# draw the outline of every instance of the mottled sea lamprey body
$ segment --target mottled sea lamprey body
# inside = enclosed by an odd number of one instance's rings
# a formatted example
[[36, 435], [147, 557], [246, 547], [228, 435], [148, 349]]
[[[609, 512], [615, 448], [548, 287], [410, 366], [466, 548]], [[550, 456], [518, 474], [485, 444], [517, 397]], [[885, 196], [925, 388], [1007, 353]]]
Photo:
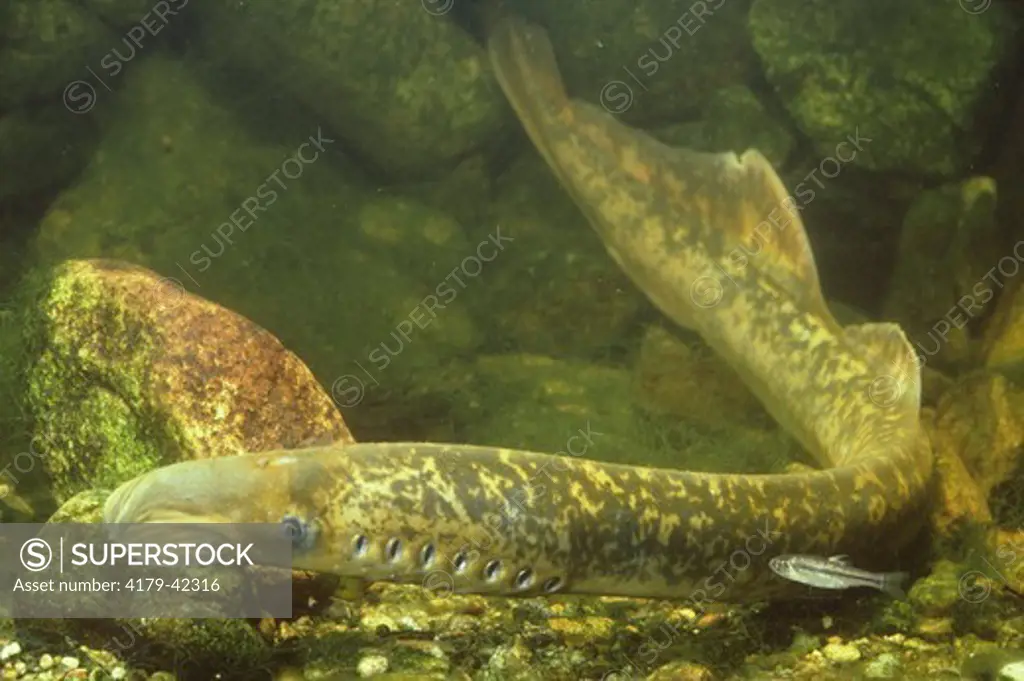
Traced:
[[770, 165], [758, 152], [708, 154], [667, 147], [589, 104], [567, 98], [548, 39], [539, 29], [508, 19], [492, 30], [488, 50], [500, 83], [535, 146], [587, 216], [614, 259], [667, 316], [698, 333], [729, 362], [776, 419], [821, 463], [820, 472], [774, 475], [721, 475], [613, 464], [515, 450], [454, 444], [372, 443], [271, 452], [177, 464], [150, 472], [120, 487], [106, 503], [106, 522], [285, 522], [295, 534], [295, 567], [367, 579], [417, 582], [442, 590], [522, 595], [565, 592], [739, 602], [788, 595], [805, 589], [773, 574], [767, 560], [781, 554], [850, 555], [869, 568], [907, 542], [925, 517], [932, 463], [929, 443], [919, 424], [919, 368], [906, 337], [896, 324], [838, 325], [825, 304], [799, 212]]

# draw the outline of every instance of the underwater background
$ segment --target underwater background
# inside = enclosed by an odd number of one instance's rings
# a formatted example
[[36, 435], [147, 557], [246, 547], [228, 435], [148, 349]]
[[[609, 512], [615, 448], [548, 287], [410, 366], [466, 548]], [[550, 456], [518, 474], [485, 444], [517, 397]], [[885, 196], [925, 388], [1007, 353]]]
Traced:
[[[581, 456], [603, 461], [703, 471], [747, 473], [807, 471], [808, 457], [710, 348], [663, 316], [622, 272], [527, 138], [498, 86], [486, 55], [482, 1], [450, 0], [0, 0], [0, 521], [91, 520], [110, 489], [139, 474], [173, 462], [332, 441], [429, 441], [482, 444], [565, 454], [572, 437], [595, 432]], [[761, 150], [800, 206], [828, 304], [842, 323], [890, 319], [904, 327], [923, 364], [922, 420], [935, 448], [938, 490], [927, 533], [900, 563], [916, 580], [906, 602], [869, 592], [697, 612], [683, 602], [570, 596], [528, 599], [433, 594], [416, 586], [376, 584], [360, 589], [307, 575], [310, 601], [293, 620], [0, 620], [0, 679], [847, 679], [1024, 678], [1024, 532], [1024, 34], [1024, 4], [1010, 0], [506, 0], [503, 9], [545, 27], [570, 92], [669, 144], [705, 151]], [[236, 386], [226, 418], [207, 403], [218, 380]]]

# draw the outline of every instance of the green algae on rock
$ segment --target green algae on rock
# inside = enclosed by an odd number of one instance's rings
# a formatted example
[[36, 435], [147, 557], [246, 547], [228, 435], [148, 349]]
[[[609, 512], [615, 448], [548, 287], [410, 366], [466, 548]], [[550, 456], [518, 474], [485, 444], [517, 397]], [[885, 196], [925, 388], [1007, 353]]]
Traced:
[[[923, 192], [909, 208], [900, 231], [899, 255], [883, 309], [883, 316], [901, 323], [925, 361], [938, 367], [962, 367], [971, 360], [970, 328], [994, 309], [993, 299], [999, 294], [1008, 277], [1001, 271], [1011, 266], [1014, 274], [1020, 267], [1020, 262], [1013, 262], [1012, 252], [1002, 252], [998, 247], [1001, 241], [996, 216], [996, 183], [989, 177], [973, 177]], [[1002, 255], [1011, 256], [1011, 265], [1000, 262]]]
[[490, 319], [500, 347], [528, 353], [601, 359], [630, 343], [631, 324], [648, 304], [617, 266], [606, 257], [600, 240], [591, 235], [584, 217], [553, 179], [543, 160], [535, 155], [520, 155], [498, 179], [487, 219], [517, 240], [494, 265], [493, 272], [487, 271], [489, 295], [467, 299], [480, 318]]
[[[1024, 280], [1016, 278], [1008, 282], [996, 305], [994, 313], [985, 330], [982, 342], [982, 353], [986, 367], [1005, 373], [1019, 383], [1024, 376], [1024, 292]], [[1024, 242], [1019, 242], [1013, 246], [1023, 253]]]
[[[475, 235], [437, 209], [411, 199], [383, 196], [373, 188], [365, 189], [329, 143], [322, 153], [308, 146], [300, 176], [288, 160], [289, 179], [281, 173], [283, 160], [295, 159], [297, 147], [322, 133], [315, 120], [277, 119], [273, 130], [257, 134], [252, 117], [244, 117], [200, 79], [202, 64], [153, 52], [124, 75], [117, 102], [103, 122], [102, 136], [92, 163], [52, 204], [34, 236], [34, 260], [50, 266], [70, 258], [97, 257], [123, 259], [175, 278], [193, 292], [220, 303], [270, 329], [310, 367], [325, 386], [344, 374], [357, 373], [356, 360], [371, 369], [366, 356], [383, 341], [396, 348], [392, 332], [495, 230], [490, 224]], [[414, 333], [414, 343], [405, 343], [400, 362], [393, 362], [381, 383], [399, 381], [402, 372], [417, 364], [441, 365], [448, 356], [473, 349], [481, 337], [464, 305], [466, 290], [490, 276], [492, 263], [477, 279], [456, 272], [467, 284], [465, 289], [453, 283], [459, 298]], [[450, 249], [430, 241], [443, 233], [448, 233]], [[379, 236], [398, 233], [398, 240], [384, 248]], [[252, 222], [241, 204], [251, 206], [261, 192]], [[275, 172], [286, 188], [269, 179]], [[266, 189], [275, 191], [272, 203]]]
[[936, 449], [943, 447], [958, 455], [987, 498], [993, 489], [1007, 480], [1024, 462], [1024, 420], [1020, 417], [1024, 409], [1024, 393], [1004, 377], [997, 374], [979, 373], [964, 378], [945, 395], [938, 406], [936, 417], [937, 428]]
[[773, 118], [754, 92], [745, 86], [730, 86], [718, 90], [709, 97], [703, 109], [699, 122], [678, 124], [653, 130], [652, 135], [666, 144], [713, 153], [731, 149], [739, 154], [749, 148], [757, 148], [777, 168], [783, 167], [793, 147], [794, 141], [790, 133], [781, 122]]
[[935, 477], [936, 495], [930, 511], [930, 526], [936, 537], [947, 540], [955, 539], [963, 526], [973, 526], [990, 522], [992, 517], [986, 497], [967, 469], [958, 450], [947, 445], [951, 439], [938, 431], [934, 409], [922, 411], [922, 423], [933, 443], [936, 473]]
[[[659, 391], [658, 382], [712, 381], [695, 360], [675, 371], [662, 368], [657, 379], [651, 377], [653, 359], [641, 360], [637, 373], [592, 362], [570, 360], [525, 353], [479, 356], [473, 362], [452, 364], [443, 372], [423, 372], [411, 393], [391, 397], [397, 402], [389, 413], [400, 415], [403, 402], [442, 402], [445, 415], [457, 425], [457, 430], [432, 439], [516, 447], [601, 461], [722, 472], [747, 472], [782, 468], [799, 450], [790, 437], [766, 421], [757, 403], [743, 401], [744, 393], [718, 399], [716, 389], [704, 385], [692, 399], [708, 402], [698, 414], [684, 414], [685, 402], [678, 400], [655, 406]], [[716, 406], [722, 410], [756, 408], [745, 414], [730, 413], [703, 424], [699, 415], [715, 412]], [[695, 383], [687, 383], [679, 389], [695, 391]], [[395, 424], [403, 420], [397, 416], [387, 420]]]
[[2, 9], [4, 49], [0, 51], [0, 72], [3, 78], [3, 86], [0, 90], [0, 109], [5, 111], [31, 100], [35, 101], [52, 98], [53, 106], [58, 107], [63, 90], [72, 82], [89, 76], [86, 67], [91, 63], [95, 64], [104, 53], [116, 44], [115, 34], [79, 3], [68, 0], [37, 0], [29, 3], [12, 3]]
[[46, 454], [39, 458], [52, 479], [54, 493], [59, 501], [90, 487], [113, 487], [156, 466], [181, 460], [297, 446], [312, 437], [351, 442], [351, 436], [333, 403], [299, 359], [283, 347], [273, 336], [248, 320], [214, 304], [186, 294], [183, 289], [147, 270], [110, 261], [71, 261], [55, 269], [50, 286], [38, 303], [35, 344], [38, 352], [28, 370], [28, 403]]
[[871, 170], [912, 172], [926, 176], [952, 177], [966, 170], [979, 151], [985, 130], [976, 117], [993, 108], [991, 75], [1010, 54], [1010, 35], [1014, 19], [1007, 8], [997, 3], [981, 14], [967, 14], [957, 2], [852, 0], [808, 3], [802, 0], [754, 0], [749, 17], [750, 32], [771, 83], [804, 133], [812, 139], [821, 153], [830, 153], [837, 142], [857, 132], [873, 141], [866, 146], [862, 161]]
[[633, 121], [666, 122], [694, 113], [699, 104], [721, 88], [742, 81], [755, 64], [756, 58], [750, 45], [744, 19], [751, 0], [715, 0], [698, 3], [675, 3], [656, 0], [635, 0], [629, 3], [603, 2], [571, 3], [553, 3], [546, 0], [525, 0], [517, 3], [516, 10], [546, 27], [557, 50], [567, 83], [585, 99], [599, 103], [612, 113]]
[[486, 144], [507, 120], [507, 112], [481, 47], [451, 22], [427, 12], [416, 2], [301, 0], [297, 2], [240, 4], [224, 0], [201, 3], [204, 34], [210, 52], [258, 76], [250, 84], [265, 83], [270, 96], [282, 88], [308, 107], [375, 166], [393, 174], [418, 177], [435, 175], [438, 167], [451, 167], [464, 155]]

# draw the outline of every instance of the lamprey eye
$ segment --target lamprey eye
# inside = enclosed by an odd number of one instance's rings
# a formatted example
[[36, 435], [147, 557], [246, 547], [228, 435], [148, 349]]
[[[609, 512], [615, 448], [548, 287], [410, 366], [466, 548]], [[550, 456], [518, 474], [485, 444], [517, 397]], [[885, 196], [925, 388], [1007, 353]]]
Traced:
[[307, 550], [313, 547], [317, 533], [315, 525], [309, 523], [296, 515], [288, 514], [282, 517], [281, 521], [287, 535], [291, 541], [293, 548], [297, 550]]
[[552, 577], [543, 582], [543, 589], [545, 593], [553, 593], [560, 589], [563, 585], [563, 580], [559, 577]]
[[393, 538], [388, 540], [385, 546], [385, 557], [388, 562], [395, 562], [400, 558], [402, 549], [401, 539]]
[[364, 535], [355, 535], [353, 542], [353, 555], [356, 557], [360, 557], [366, 554], [369, 548], [369, 539]]
[[485, 565], [483, 574], [485, 579], [488, 581], [494, 581], [500, 576], [502, 568], [502, 564], [500, 560], [492, 560]]
[[468, 564], [468, 558], [465, 552], [461, 551], [457, 552], [453, 559], [453, 564], [456, 572], [463, 572], [466, 568]]
[[420, 562], [423, 567], [429, 567], [434, 561], [436, 554], [436, 549], [432, 543], [428, 543], [422, 547], [420, 555]]
[[529, 568], [523, 568], [517, 573], [513, 584], [515, 589], [520, 590], [524, 590], [530, 587], [534, 580], [534, 576], [533, 571]]

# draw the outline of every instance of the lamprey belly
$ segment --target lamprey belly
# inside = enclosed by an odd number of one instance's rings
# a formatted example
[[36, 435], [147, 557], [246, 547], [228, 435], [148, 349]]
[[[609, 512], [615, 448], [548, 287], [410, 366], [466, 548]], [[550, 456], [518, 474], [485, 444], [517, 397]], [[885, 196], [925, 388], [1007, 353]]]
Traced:
[[534, 144], [592, 224], [613, 259], [668, 317], [695, 331], [731, 365], [772, 414], [820, 462], [823, 471], [783, 475], [719, 475], [621, 465], [507, 449], [437, 443], [368, 443], [273, 452], [177, 464], [152, 471], [118, 488], [105, 505], [105, 522], [282, 522], [293, 531], [295, 567], [373, 580], [411, 581], [445, 591], [527, 595], [568, 592], [732, 602], [777, 597], [799, 588], [773, 574], [767, 560], [779, 554], [851, 555], [867, 567], [906, 543], [924, 520], [932, 467], [931, 447], [919, 424], [920, 371], [916, 356], [899, 326], [885, 323], [840, 327], [826, 306], [798, 208], [771, 167], [759, 152], [708, 154], [667, 147], [591, 105], [566, 96], [550, 44], [542, 31], [515, 20], [504, 20], [493, 29], [488, 48], [498, 80]]

